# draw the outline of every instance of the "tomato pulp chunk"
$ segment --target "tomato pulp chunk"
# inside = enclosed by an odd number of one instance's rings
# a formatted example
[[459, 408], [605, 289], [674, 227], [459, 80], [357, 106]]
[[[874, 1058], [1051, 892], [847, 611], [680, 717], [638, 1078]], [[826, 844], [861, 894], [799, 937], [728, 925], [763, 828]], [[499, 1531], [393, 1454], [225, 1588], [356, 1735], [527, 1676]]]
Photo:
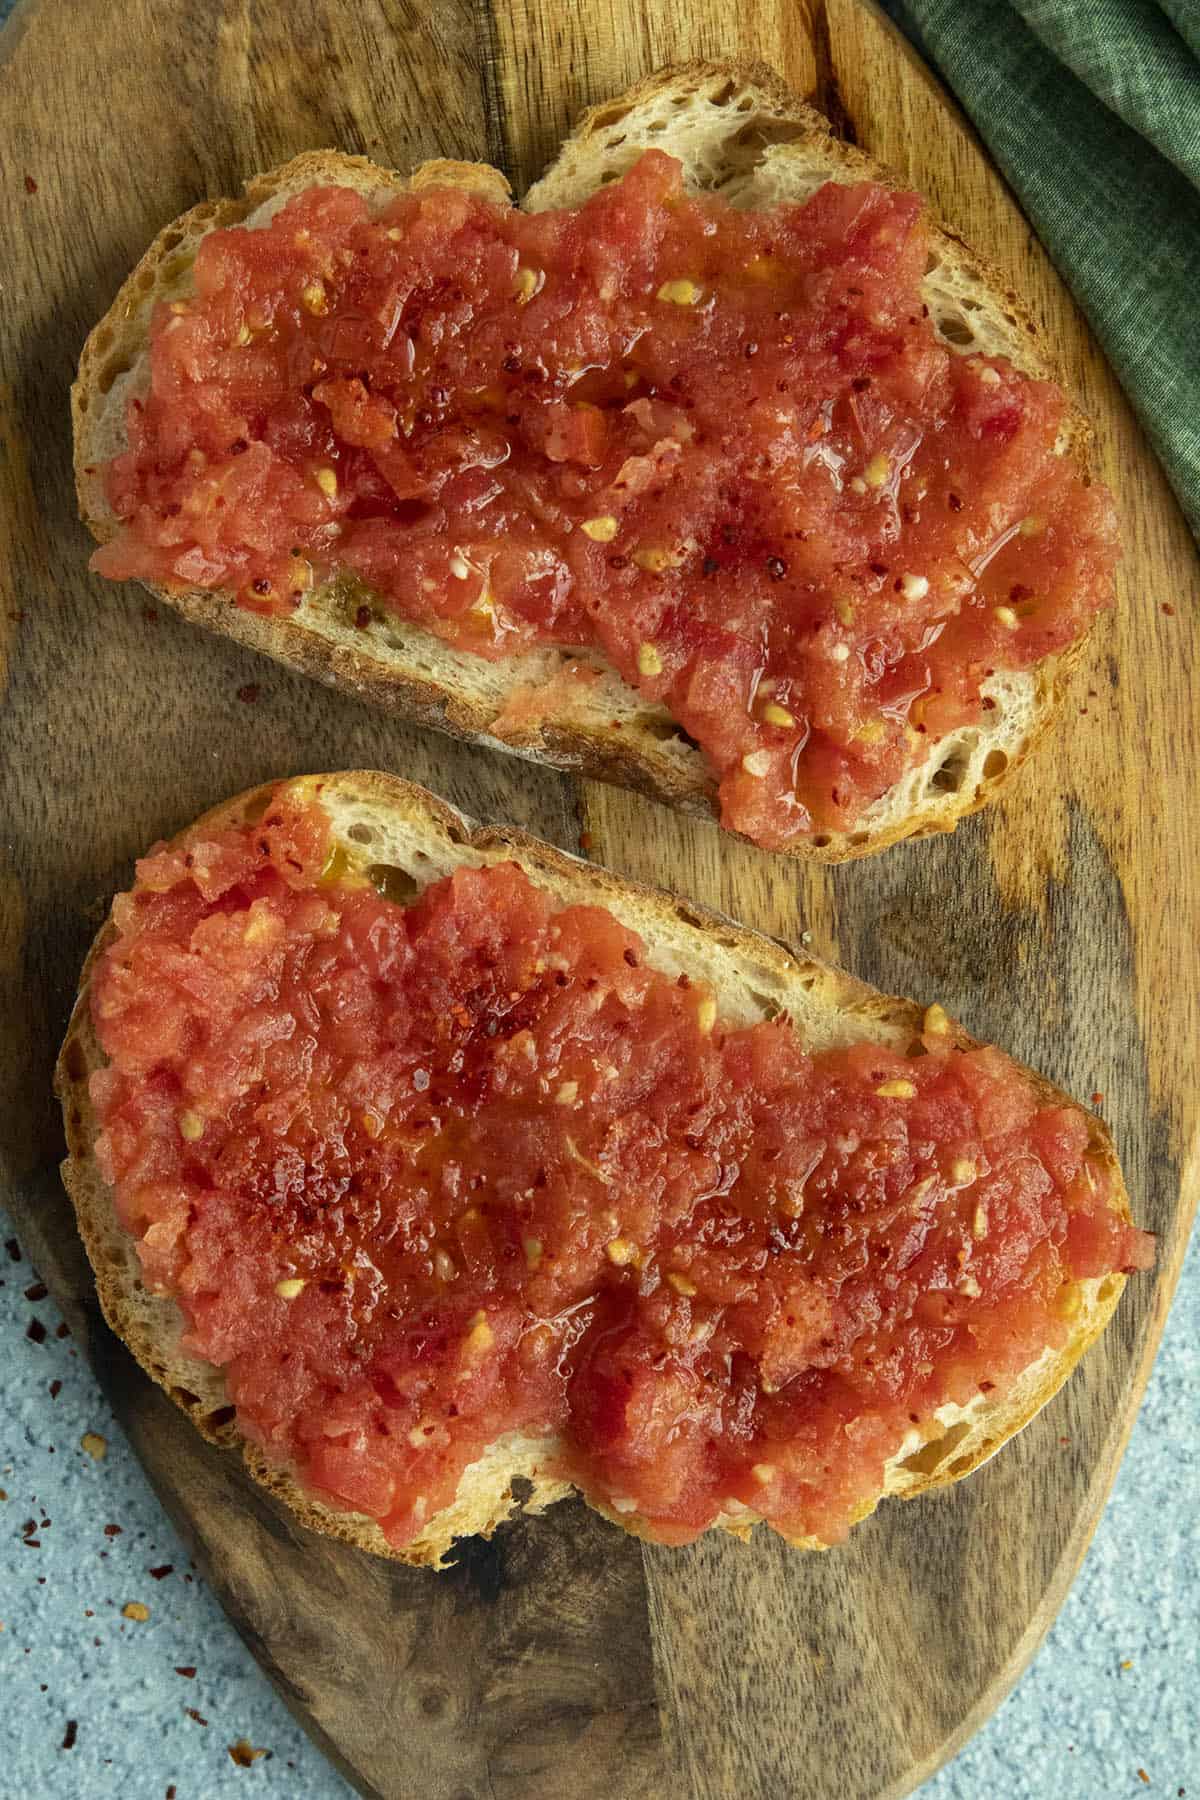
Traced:
[[1070, 645], [1109, 598], [1117, 542], [1111, 498], [1054, 449], [1065, 416], [1062, 392], [993, 356], [953, 353], [935, 333], [920, 287], [931, 245], [918, 198], [869, 183], [824, 185], [808, 202], [749, 212], [683, 193], [680, 165], [655, 150], [579, 207], [531, 216], [451, 189], [404, 193], [374, 215], [361, 195], [335, 186], [306, 190], [262, 228], [214, 231], [196, 254], [193, 296], [156, 309], [151, 332], [151, 388], [128, 402], [128, 449], [105, 469], [118, 532], [92, 559], [106, 575], [235, 592], [241, 606], [286, 615], [332, 577], [354, 623], [397, 613], [482, 658], [510, 658], [547, 643], [598, 652], [701, 746], [719, 779], [723, 822], [772, 847], [856, 824], [934, 740], [995, 706], [988, 682]]
[[153, 1292], [175, 1296], [186, 1320], [185, 1348], [222, 1369], [241, 1430], [329, 1504], [375, 1518], [393, 1544], [409, 1544], [454, 1496], [464, 1469], [506, 1433], [557, 1440], [542, 1465], [664, 1542], [685, 1542], [719, 1516], [750, 1509], [787, 1535], [836, 1540], [879, 1489], [884, 1463], [944, 1405], [1003, 1391], [1042, 1349], [1066, 1342], [1082, 1279], [1147, 1263], [1150, 1241], [1122, 1220], [1078, 1109], [1041, 1104], [1026, 1077], [996, 1050], [957, 1051], [935, 1012], [919, 1043], [897, 1049], [866, 1042], [808, 1055], [785, 1018], [737, 1026], [722, 1020], [709, 985], [655, 971], [638, 936], [598, 905], [558, 906], [514, 864], [460, 869], [405, 906], [386, 896], [395, 872], [356, 869], [330, 853], [327, 820], [306, 789], [283, 788], [260, 824], [213, 832], [145, 858], [92, 982], [93, 1017], [110, 1064], [92, 1080], [101, 1126], [96, 1152]]

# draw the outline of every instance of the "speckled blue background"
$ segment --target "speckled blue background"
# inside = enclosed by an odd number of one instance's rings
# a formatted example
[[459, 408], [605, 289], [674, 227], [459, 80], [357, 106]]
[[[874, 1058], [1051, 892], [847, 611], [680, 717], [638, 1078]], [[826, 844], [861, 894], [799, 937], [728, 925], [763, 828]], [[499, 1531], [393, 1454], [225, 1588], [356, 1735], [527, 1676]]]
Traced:
[[[59, 1336], [59, 1315], [10, 1236], [0, 1260], [0, 1796], [163, 1800], [173, 1783], [179, 1800], [217, 1800], [254, 1791], [337, 1800], [351, 1792], [294, 1724], [197, 1575], [69, 1336]], [[1200, 1796], [1200, 1629], [1200, 1460], [1196, 1440], [1200, 1326], [1200, 1239], [1193, 1246], [1133, 1438], [1082, 1572], [1043, 1648], [1010, 1698], [958, 1758], [922, 1789], [923, 1800], [1104, 1800], [1111, 1795]], [[269, 1752], [248, 1769], [234, 1765], [228, 1748], [243, 1739]], [[121, 1609], [131, 1600], [150, 1608], [146, 1622], [125, 1621]], [[89, 1432], [107, 1440], [99, 1462], [80, 1447]], [[68, 1720], [78, 1722], [74, 1748], [62, 1748]], [[0, 1212], [0, 1238], [12, 1232]]]
[[[227, 1622], [151, 1492], [140, 1468], [0, 1209], [0, 1384], [0, 1798], [63, 1800], [216, 1800], [252, 1792], [341, 1800], [352, 1792], [299, 1730]], [[1015, 1691], [960, 1756], [921, 1789], [923, 1800], [1100, 1800], [1123, 1795], [1200, 1796], [1200, 1573], [1198, 1413], [1200, 1370], [1200, 1242], [1193, 1245], [1137, 1426], [1088, 1558], [1045, 1644]], [[248, 1768], [234, 1763], [229, 1747], [244, 1742], [263, 1752]], [[105, 1440], [99, 1460], [80, 1446], [87, 1433]], [[149, 1609], [145, 1622], [121, 1614], [130, 1601]]]

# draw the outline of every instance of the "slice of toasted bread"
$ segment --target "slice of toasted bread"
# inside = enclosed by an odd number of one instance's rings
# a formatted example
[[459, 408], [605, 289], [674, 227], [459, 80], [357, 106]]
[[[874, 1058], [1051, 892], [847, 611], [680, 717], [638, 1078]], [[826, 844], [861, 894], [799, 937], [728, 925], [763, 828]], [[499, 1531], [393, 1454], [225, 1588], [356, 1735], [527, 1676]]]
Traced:
[[[672, 977], [685, 972], [713, 983], [721, 1017], [740, 1025], [786, 1010], [806, 1047], [819, 1049], [865, 1039], [906, 1046], [921, 1029], [923, 1010], [911, 1001], [887, 997], [831, 966], [803, 957], [719, 915], [612, 875], [514, 830], [475, 829], [448, 805], [412, 784], [375, 771], [303, 778], [332, 820], [336, 843], [350, 860], [395, 865], [422, 887], [460, 866], [513, 861], [560, 902], [603, 904], [645, 940], [650, 963]], [[526, 1509], [540, 1510], [573, 1490], [542, 1471], [555, 1444], [508, 1435], [465, 1472], [454, 1504], [432, 1519], [419, 1539], [402, 1552], [388, 1545], [374, 1520], [333, 1511], [305, 1493], [288, 1471], [270, 1463], [236, 1431], [220, 1370], [181, 1351], [182, 1316], [174, 1300], [151, 1295], [143, 1285], [135, 1243], [120, 1224], [92, 1154], [98, 1127], [89, 1096], [88, 1077], [106, 1062], [94, 1031], [89, 1006], [89, 975], [114, 928], [108, 924], [92, 946], [57, 1070], [56, 1085], [65, 1115], [68, 1149], [63, 1175], [94, 1270], [105, 1316], [144, 1367], [215, 1441], [240, 1446], [253, 1476], [287, 1502], [308, 1525], [368, 1549], [418, 1564], [438, 1565], [457, 1536], [490, 1532], [512, 1509], [515, 1478], [533, 1483]], [[937, 1413], [940, 1432], [926, 1442], [915, 1432], [889, 1463], [881, 1493], [908, 1497], [953, 1482], [977, 1467], [1049, 1400], [1114, 1311], [1125, 1277], [1117, 1274], [1078, 1284], [1080, 1303], [1066, 1347], [1037, 1357], [1000, 1400], [982, 1393], [966, 1407], [946, 1406]], [[197, 821], [180, 839], [260, 815], [269, 787], [241, 795]], [[1111, 1139], [1101, 1121], [1089, 1117], [1091, 1153], [1111, 1174], [1115, 1202], [1128, 1220], [1128, 1202]], [[744, 1509], [717, 1521], [726, 1531], [745, 1538], [756, 1515]], [[1030, 1075], [1040, 1098], [1049, 1104], [1066, 1099], [1043, 1078]], [[591, 1502], [626, 1530], [639, 1534], [639, 1520]], [[974, 1041], [953, 1025], [953, 1042], [967, 1048]]]
[[[388, 613], [365, 630], [354, 627], [336, 581], [310, 593], [292, 616], [266, 618], [242, 609], [227, 595], [200, 590], [155, 594], [185, 616], [332, 685], [454, 735], [639, 790], [693, 814], [712, 815], [717, 788], [709, 762], [660, 705], [648, 703], [595, 651], [549, 648], [495, 664], [449, 645], [419, 626]], [[824, 181], [893, 180], [866, 155], [833, 137], [827, 123], [760, 64], [714, 63], [664, 70], [588, 114], [523, 203], [532, 210], [576, 204], [654, 145], [681, 159], [689, 188], [719, 193], [741, 207], [805, 200]], [[379, 208], [410, 187], [457, 184], [503, 202], [508, 187], [500, 173], [481, 164], [427, 162], [407, 180], [360, 158], [318, 151], [250, 181], [242, 199], [202, 203], [161, 232], [85, 344], [73, 393], [76, 480], [82, 517], [102, 543], [117, 530], [104, 490], [102, 466], [125, 447], [125, 406], [149, 385], [148, 332], [154, 305], [187, 294], [196, 248], [207, 231], [236, 224], [262, 226], [286, 200], [314, 183], [349, 185]], [[1080, 641], [1029, 672], [999, 672], [985, 683], [987, 718], [930, 742], [924, 756], [848, 830], [798, 839], [791, 853], [834, 862], [875, 852], [902, 838], [945, 830], [990, 799], [1045, 731]], [[924, 293], [937, 329], [952, 350], [1004, 355], [1029, 376], [1049, 374], [1032, 321], [1003, 278], [936, 226]], [[1070, 411], [1058, 447], [1085, 468], [1090, 432], [1078, 411]], [[548, 710], [518, 709], [519, 724], [504, 716], [515, 695], [530, 688], [547, 691]], [[598, 670], [596, 682], [548, 684], [572, 661]]]

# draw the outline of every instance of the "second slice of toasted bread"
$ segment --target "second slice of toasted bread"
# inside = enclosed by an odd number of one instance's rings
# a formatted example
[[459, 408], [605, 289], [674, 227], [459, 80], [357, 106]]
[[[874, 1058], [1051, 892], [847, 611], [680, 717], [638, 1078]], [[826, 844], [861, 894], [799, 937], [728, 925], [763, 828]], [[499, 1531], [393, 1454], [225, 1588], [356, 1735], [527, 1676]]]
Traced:
[[[682, 973], [712, 983], [720, 1017], [735, 1027], [787, 1012], [805, 1049], [815, 1052], [865, 1040], [905, 1048], [922, 1030], [923, 1009], [908, 1000], [891, 998], [816, 959], [794, 956], [779, 944], [712, 912], [610, 874], [517, 831], [476, 829], [449, 806], [411, 783], [373, 771], [306, 778], [303, 784], [331, 819], [334, 844], [351, 866], [366, 861], [396, 869], [418, 889], [461, 868], [514, 862], [559, 905], [602, 905], [643, 939], [650, 965], [675, 979]], [[402, 1551], [389, 1544], [374, 1519], [334, 1510], [305, 1490], [293, 1474], [242, 1437], [232, 1416], [222, 1371], [183, 1349], [184, 1317], [174, 1299], [146, 1290], [134, 1238], [120, 1224], [111, 1191], [93, 1154], [99, 1128], [88, 1081], [106, 1062], [91, 1016], [89, 978], [114, 929], [110, 922], [99, 934], [88, 960], [56, 1075], [69, 1146], [63, 1171], [108, 1320], [144, 1367], [211, 1439], [241, 1449], [252, 1474], [312, 1527], [375, 1552], [438, 1567], [457, 1536], [489, 1532], [514, 1508], [513, 1481], [523, 1479], [533, 1484], [525, 1509], [540, 1510], [573, 1490], [546, 1467], [558, 1447], [554, 1440], [508, 1434], [463, 1473], [456, 1498]], [[1126, 1278], [1117, 1273], [1076, 1283], [1070, 1337], [1062, 1348], [1037, 1355], [1009, 1387], [939, 1408], [932, 1433], [913, 1432], [888, 1462], [882, 1486], [862, 1513], [886, 1495], [909, 1497], [956, 1481], [980, 1465], [1049, 1400], [1112, 1315]], [[203, 840], [204, 833], [260, 817], [271, 787], [241, 795], [198, 820], [177, 841]], [[1089, 1155], [1110, 1174], [1113, 1206], [1128, 1220], [1129, 1205], [1111, 1138], [1100, 1120], [1089, 1116]], [[757, 1516], [743, 1506], [718, 1517], [718, 1526], [745, 1538]], [[624, 1529], [640, 1535], [639, 1519], [590, 1496], [590, 1503]], [[1026, 1070], [1041, 1104], [1071, 1104], [1049, 1081]], [[965, 1050], [977, 1046], [953, 1024], [951, 1042]], [[822, 1548], [809, 1538], [796, 1547]]]

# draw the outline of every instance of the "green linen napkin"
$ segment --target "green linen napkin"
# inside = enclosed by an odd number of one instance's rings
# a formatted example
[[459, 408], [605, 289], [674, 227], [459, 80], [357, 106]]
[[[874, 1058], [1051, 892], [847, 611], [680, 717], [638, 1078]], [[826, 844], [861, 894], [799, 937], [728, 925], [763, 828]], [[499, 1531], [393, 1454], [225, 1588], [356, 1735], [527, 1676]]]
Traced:
[[1141, 419], [1195, 532], [1200, 538], [1200, 4], [1195, 0], [916, 0], [894, 0], [889, 9], [922, 46], [968, 112], [1091, 324]]

